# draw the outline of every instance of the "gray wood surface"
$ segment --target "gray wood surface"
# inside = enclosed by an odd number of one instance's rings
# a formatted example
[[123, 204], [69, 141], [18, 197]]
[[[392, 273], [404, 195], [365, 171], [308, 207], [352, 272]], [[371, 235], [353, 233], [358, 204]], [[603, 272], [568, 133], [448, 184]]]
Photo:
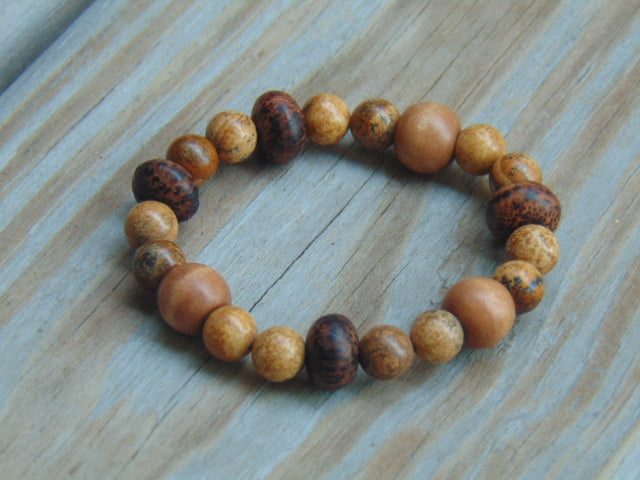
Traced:
[[[65, 29], [54, 21], [44, 26], [58, 35], [36, 60], [22, 57], [29, 66], [0, 94], [0, 308], [0, 478], [491, 478], [637, 478], [640, 467], [640, 313], [640, 4], [635, 1], [305, 1], [257, 2], [152, 0], [139, 2], [96, 0]], [[547, 294], [539, 309], [523, 316], [501, 346], [483, 351], [464, 350], [452, 363], [432, 367], [418, 362], [403, 379], [386, 382], [373, 380], [360, 371], [354, 384], [334, 393], [314, 391], [303, 373], [293, 382], [276, 386], [260, 379], [249, 361], [229, 365], [211, 358], [198, 340], [177, 335], [159, 319], [153, 295], [139, 289], [130, 271], [131, 252], [123, 233], [124, 217], [135, 203], [129, 185], [137, 163], [162, 155], [175, 136], [203, 132], [210, 117], [224, 109], [250, 111], [255, 98], [268, 89], [285, 89], [303, 103], [315, 93], [330, 92], [342, 96], [352, 109], [368, 97], [388, 97], [402, 110], [419, 101], [439, 101], [457, 110], [464, 124], [489, 123], [504, 131], [510, 150], [528, 152], [542, 164], [546, 182], [562, 200], [563, 219], [557, 233], [562, 249], [560, 264], [547, 277]], [[455, 165], [436, 176], [418, 176], [401, 167], [390, 152], [373, 154], [360, 151], [349, 134], [335, 148], [310, 148], [301, 159], [284, 166], [249, 163], [224, 167], [201, 191], [201, 211], [181, 228], [179, 242], [190, 259], [212, 265], [226, 276], [237, 304], [253, 311], [261, 329], [285, 323], [304, 335], [315, 317], [337, 311], [351, 317], [362, 335], [375, 324], [393, 324], [408, 331], [418, 313], [437, 307], [448, 288], [463, 277], [490, 274], [503, 260], [503, 247], [493, 241], [483, 219], [489, 192], [486, 177], [472, 178]], [[17, 15], [0, 8], [0, 21], [14, 32], [29, 31], [28, 2]], [[19, 62], [0, 49], [3, 65]]]

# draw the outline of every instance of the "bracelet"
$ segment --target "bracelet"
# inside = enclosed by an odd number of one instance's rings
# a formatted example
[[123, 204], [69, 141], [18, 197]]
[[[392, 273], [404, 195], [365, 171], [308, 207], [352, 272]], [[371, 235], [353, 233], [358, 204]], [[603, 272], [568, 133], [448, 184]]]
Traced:
[[[559, 258], [559, 245], [553, 233], [559, 223], [561, 207], [555, 194], [542, 183], [542, 169], [530, 155], [509, 152], [502, 134], [491, 125], [479, 124], [462, 129], [457, 114], [442, 104], [427, 102], [413, 105], [401, 115], [391, 102], [378, 98], [365, 101], [351, 113], [343, 99], [331, 94], [314, 95], [301, 109], [291, 96], [281, 91], [270, 91], [257, 98], [250, 115], [230, 110], [215, 115], [203, 135], [189, 134], [176, 139], [167, 150], [166, 159], [151, 159], [136, 167], [131, 187], [138, 204], [128, 213], [124, 227], [129, 242], [134, 249], [133, 273], [140, 286], [157, 291], [157, 303], [162, 318], [179, 333], [201, 337], [212, 356], [225, 361], [240, 361], [250, 353], [258, 373], [268, 381], [281, 382], [293, 378], [305, 367], [313, 385], [331, 391], [353, 382], [359, 365], [375, 378], [388, 379], [405, 374], [417, 356], [430, 363], [444, 363], [456, 357], [463, 345], [477, 349], [494, 347], [510, 333], [518, 315], [536, 308], [546, 292], [543, 276], [553, 269]], [[349, 319], [339, 314], [324, 315], [313, 323], [305, 340], [292, 327], [276, 326], [259, 333], [256, 321], [248, 310], [233, 305], [230, 289], [221, 273], [207, 265], [186, 262], [185, 255], [176, 242], [180, 223], [194, 216], [199, 206], [198, 186], [216, 174], [220, 161], [229, 164], [243, 162], [255, 153], [266, 161], [286, 163], [298, 157], [310, 143], [333, 146], [349, 131], [364, 150], [384, 150], [392, 145], [400, 162], [416, 173], [429, 174], [443, 170], [455, 159], [463, 170], [473, 175], [488, 175], [493, 194], [488, 204], [487, 223], [497, 240], [506, 241], [507, 262], [498, 267], [492, 277], [470, 277], [457, 282], [445, 295], [440, 310], [424, 312], [414, 322], [409, 335], [392, 325], [375, 326], [359, 340], [356, 329]]]

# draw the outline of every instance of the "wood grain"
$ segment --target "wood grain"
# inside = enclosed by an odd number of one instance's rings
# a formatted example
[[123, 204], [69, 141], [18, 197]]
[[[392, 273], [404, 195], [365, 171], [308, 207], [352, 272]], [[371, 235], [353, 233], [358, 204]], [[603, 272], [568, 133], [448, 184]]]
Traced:
[[[640, 4], [621, 1], [495, 1], [244, 2], [191, 0], [95, 1], [65, 30], [61, 20], [44, 25], [57, 38], [0, 94], [0, 306], [0, 478], [577, 478], [635, 478], [640, 467], [640, 365], [637, 352], [640, 325]], [[417, 362], [403, 379], [383, 382], [359, 372], [353, 385], [335, 392], [315, 391], [302, 373], [294, 382], [275, 386], [260, 379], [249, 362], [229, 365], [211, 358], [199, 341], [176, 334], [159, 319], [153, 296], [136, 285], [130, 267], [132, 253], [124, 234], [124, 218], [133, 204], [131, 175], [140, 162], [163, 155], [173, 139], [187, 133], [204, 133], [208, 121], [220, 110], [235, 109], [249, 113], [256, 97], [271, 89], [286, 90], [302, 104], [315, 93], [331, 92], [344, 98], [352, 110], [366, 98], [385, 97], [402, 111], [418, 101], [438, 101], [456, 109], [464, 124], [490, 123], [504, 132], [510, 151], [525, 151], [541, 163], [547, 184], [560, 198], [564, 215], [557, 233], [562, 249], [559, 265], [547, 277], [547, 294], [540, 307], [521, 317], [511, 335], [498, 347], [484, 351], [465, 350], [453, 363], [433, 367]], [[236, 304], [252, 311], [261, 330], [283, 323], [304, 335], [314, 319], [335, 311], [352, 319], [361, 336], [374, 325], [391, 324], [408, 331], [419, 313], [437, 307], [449, 287], [464, 277], [489, 274], [504, 260], [503, 247], [493, 241], [483, 219], [490, 192], [486, 177], [472, 178], [456, 166], [432, 177], [413, 174], [397, 163], [392, 151], [376, 155], [359, 149], [349, 134], [334, 148], [312, 148], [289, 165], [266, 165], [256, 161], [222, 168], [201, 191], [200, 213], [182, 226], [178, 242], [190, 259], [211, 265], [226, 276]], [[3, 25], [18, 16], [28, 22], [26, 2], [18, 14], [0, 8]], [[61, 10], [81, 2], [58, 2]]]

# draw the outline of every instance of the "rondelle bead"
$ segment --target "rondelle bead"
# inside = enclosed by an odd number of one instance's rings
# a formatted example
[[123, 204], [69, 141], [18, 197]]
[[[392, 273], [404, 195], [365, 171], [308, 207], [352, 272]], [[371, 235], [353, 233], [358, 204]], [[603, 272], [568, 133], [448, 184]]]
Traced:
[[289, 94], [279, 91], [269, 91], [260, 96], [254, 104], [251, 117], [258, 132], [258, 144], [257, 151], [262, 158], [267, 161], [274, 161], [280, 163], [286, 163], [296, 158], [303, 152], [306, 142], [306, 129], [304, 124], [302, 111], [294, 99]]
[[462, 169], [468, 173], [475, 175], [483, 175], [488, 173], [494, 163], [506, 153], [507, 147], [506, 142], [501, 132], [492, 126], [484, 124], [477, 124], [465, 128], [461, 131], [457, 139], [455, 147], [455, 156], [456, 160]]
[[460, 121], [457, 115], [449, 108], [441, 104], [428, 102], [412, 105], [406, 112], [402, 114], [397, 124], [394, 141], [394, 147], [399, 160], [408, 168], [418, 173], [429, 174], [439, 172], [448, 166], [452, 162], [457, 137], [460, 132]]
[[159, 240], [167, 240], [173, 242], [177, 239], [179, 231], [178, 220], [175, 214], [171, 208], [165, 204], [157, 201], [149, 200], [135, 205], [130, 211], [125, 220], [125, 233], [130, 244], [134, 249], [147, 242]]
[[400, 115], [398, 110], [393, 103], [385, 99], [377, 98], [367, 100], [359, 105], [352, 113], [350, 121], [350, 129], [353, 136], [360, 146], [368, 150], [379, 151], [387, 149], [393, 142], [396, 126]]
[[416, 353], [421, 359], [430, 363], [437, 364], [448, 362], [457, 356], [462, 348], [464, 340], [464, 333], [463, 328], [458, 320], [452, 313], [445, 310], [439, 310], [425, 312], [416, 319], [411, 329], [410, 336], [412, 342]]
[[218, 169], [219, 163], [218, 154], [213, 144], [210, 140], [203, 136], [195, 134], [188, 134], [178, 138], [172, 142], [167, 151], [167, 159], [176, 162], [185, 168], [197, 182], [202, 182], [214, 176]]
[[465, 335], [465, 342], [469, 347], [477, 349], [492, 347], [504, 339], [512, 329], [515, 321], [516, 309], [511, 295], [504, 285], [494, 279], [486, 277], [470, 277], [455, 284], [448, 292], [443, 301], [442, 308], [454, 314], [463, 326]]
[[204, 324], [202, 335], [205, 346], [213, 356], [223, 361], [232, 362], [241, 360], [248, 354], [258, 332], [257, 324], [253, 316], [246, 310], [237, 306], [227, 305], [213, 311], [207, 318]]
[[542, 225], [552, 230], [556, 229], [560, 219], [561, 211], [560, 203], [554, 193], [544, 185], [532, 182], [518, 182], [503, 186], [494, 193], [488, 204], [487, 221], [490, 229], [497, 239], [504, 240], [517, 228], [528, 224], [537, 224]]
[[253, 363], [260, 375], [267, 380], [274, 382], [283, 382], [291, 379], [297, 375], [304, 366], [305, 352], [305, 343], [300, 334], [291, 328], [283, 326], [276, 326], [268, 329], [258, 335], [254, 342], [251, 350]]
[[358, 366], [358, 337], [356, 329], [350, 321], [342, 315], [336, 314], [330, 314], [317, 319], [309, 330], [306, 340], [306, 367], [311, 383], [322, 389], [331, 390], [337, 389], [347, 385], [353, 381], [356, 375]]
[[513, 260], [505, 263], [498, 267], [494, 273], [494, 278], [505, 286], [512, 296], [516, 307], [516, 314], [520, 314], [528, 312], [536, 308], [544, 296], [545, 292], [545, 283], [542, 275], [536, 267], [527, 262], [520, 260]]
[[543, 183], [543, 174], [540, 165], [529, 155], [522, 153], [509, 153], [504, 155], [494, 162], [489, 172], [489, 180], [492, 190], [496, 190], [501, 187], [510, 183], [525, 181], [530, 181], [538, 183]]
[[306, 126], [307, 134], [311, 142], [324, 146], [333, 145], [337, 143], [342, 139], [349, 129], [350, 111], [346, 103], [340, 98], [331, 94], [324, 93], [313, 96], [303, 107], [302, 110]]
[[413, 346], [409, 337], [404, 331], [397, 327], [388, 325], [375, 326], [359, 340], [359, 361], [364, 370], [371, 376], [381, 379], [389, 379], [403, 375], [412, 365], [414, 358]]
[[147, 200], [155, 200], [167, 204], [175, 213], [179, 221], [185, 221], [192, 217], [197, 211], [199, 204], [199, 198], [198, 189], [191, 175], [181, 166], [174, 162], [163, 159], [154, 159], [142, 163], [135, 170], [132, 182], [132, 188], [135, 199], [139, 202]]
[[182, 264], [186, 261], [184, 253], [179, 246], [171, 241], [162, 240], [152, 242], [143, 244], [136, 250], [132, 261], [134, 277], [142, 287], [153, 290], [157, 288], [163, 278], [170, 269], [176, 265]]
[[556, 265], [558, 261], [560, 253], [560, 245], [554, 234], [547, 228], [541, 225], [525, 225], [515, 230], [509, 237], [506, 244], [506, 255], [509, 260], [522, 260], [532, 264], [544, 275], [550, 272]]
[[210, 313], [223, 306], [231, 304], [231, 293], [226, 281], [218, 271], [207, 265], [195, 263], [186, 263], [173, 267], [163, 278], [158, 288], [157, 301], [161, 316], [168, 324], [181, 333], [194, 336], [201, 334], [203, 324]]
[[206, 128], [206, 136], [214, 145], [217, 150], [220, 160], [229, 164], [234, 164], [242, 162], [249, 158], [255, 150], [257, 142], [257, 133], [255, 125], [249, 116], [244, 113], [237, 111], [225, 111], [215, 115]]

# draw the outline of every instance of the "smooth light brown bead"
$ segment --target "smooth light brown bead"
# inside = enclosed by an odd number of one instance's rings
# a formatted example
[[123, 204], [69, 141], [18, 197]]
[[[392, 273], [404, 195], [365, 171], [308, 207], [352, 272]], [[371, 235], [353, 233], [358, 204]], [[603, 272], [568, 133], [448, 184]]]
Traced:
[[125, 233], [130, 244], [133, 248], [137, 248], [144, 243], [159, 240], [167, 240], [173, 242], [177, 239], [179, 231], [178, 220], [173, 210], [165, 204], [157, 201], [149, 200], [138, 204], [131, 209], [125, 220]]
[[364, 370], [371, 376], [381, 379], [389, 379], [403, 375], [412, 365], [414, 358], [413, 346], [409, 337], [404, 331], [397, 327], [388, 325], [374, 327], [360, 339], [359, 348], [359, 361]]
[[399, 160], [408, 168], [418, 173], [429, 174], [439, 172], [445, 168], [452, 162], [457, 138], [460, 132], [460, 121], [457, 115], [450, 109], [444, 105], [431, 102], [426, 102], [411, 106], [399, 119], [395, 132], [394, 147]]
[[176, 139], [169, 147], [167, 151], [167, 159], [176, 162], [185, 168], [197, 182], [201, 182], [214, 176], [218, 169], [219, 163], [218, 154], [212, 142], [205, 137], [195, 134], [187, 134]]
[[386, 99], [375, 98], [367, 100], [359, 105], [354, 111], [351, 116], [350, 123], [350, 129], [353, 136], [360, 146], [368, 150], [379, 151], [387, 149], [393, 142], [395, 131], [400, 114], [398, 110], [394, 104]]
[[543, 174], [540, 165], [529, 155], [522, 153], [508, 153], [499, 158], [491, 167], [489, 174], [489, 179], [492, 190], [496, 190], [505, 185], [516, 182], [526, 181], [530, 181], [538, 183], [543, 183]]
[[516, 313], [520, 314], [528, 312], [536, 308], [543, 298], [546, 290], [544, 279], [538, 269], [529, 263], [521, 260], [513, 260], [500, 265], [494, 273], [494, 278], [505, 286], [510, 293], [514, 301], [516, 308]]
[[220, 160], [229, 164], [234, 164], [242, 162], [246, 160], [252, 155], [256, 148], [257, 142], [257, 133], [255, 125], [249, 116], [244, 113], [237, 111], [225, 111], [216, 115], [210, 122], [207, 127], [206, 136], [214, 145], [217, 150]]
[[522, 260], [532, 264], [544, 275], [550, 272], [557, 264], [560, 254], [560, 246], [558, 241], [552, 231], [541, 225], [525, 225], [515, 230], [510, 236], [506, 245], [506, 255], [509, 260]]
[[515, 305], [509, 291], [499, 282], [494, 279], [486, 277], [471, 277], [456, 283], [448, 292], [444, 298], [442, 308], [449, 311], [455, 315], [463, 326], [465, 334], [465, 342], [469, 347], [478, 349], [491, 347], [496, 345], [506, 337], [512, 329], [515, 321], [516, 313]]
[[314, 96], [306, 103], [302, 109], [307, 130], [307, 134], [311, 142], [324, 146], [333, 145], [337, 143], [342, 139], [349, 129], [350, 111], [346, 103], [340, 98], [332, 94], [322, 93]]
[[220, 307], [231, 304], [231, 293], [226, 281], [218, 271], [207, 265], [195, 263], [186, 263], [173, 267], [163, 278], [158, 288], [157, 301], [161, 316], [167, 323], [180, 333], [196, 336], [201, 334], [203, 324], [210, 313]]
[[494, 163], [506, 153], [507, 147], [506, 141], [500, 131], [492, 126], [484, 124], [477, 124], [465, 128], [460, 133], [457, 139], [455, 149], [455, 157], [460, 167], [468, 173], [475, 175], [482, 175], [488, 173]]
[[221, 360], [230, 362], [239, 361], [247, 355], [258, 333], [257, 323], [251, 313], [241, 307], [229, 305], [214, 310], [208, 317], [203, 328], [203, 340], [206, 348], [212, 355]]
[[283, 326], [278, 326], [267, 329], [257, 336], [251, 349], [253, 362], [259, 374], [264, 378], [273, 382], [281, 382], [289, 380], [296, 376], [304, 366], [305, 352], [305, 343], [300, 334], [291, 328]]
[[164, 240], [159, 240], [141, 245], [134, 254], [132, 263], [134, 276], [139, 284], [143, 287], [152, 290], [156, 289], [167, 272], [176, 265], [182, 264], [186, 261], [184, 253], [179, 246], [170, 241]]
[[464, 333], [463, 328], [458, 320], [452, 313], [445, 310], [438, 310], [436, 311], [429, 311], [422, 314], [415, 320], [410, 333], [410, 337], [416, 353], [421, 359], [430, 363], [438, 364], [448, 362], [457, 356], [461, 350], [464, 340]]

